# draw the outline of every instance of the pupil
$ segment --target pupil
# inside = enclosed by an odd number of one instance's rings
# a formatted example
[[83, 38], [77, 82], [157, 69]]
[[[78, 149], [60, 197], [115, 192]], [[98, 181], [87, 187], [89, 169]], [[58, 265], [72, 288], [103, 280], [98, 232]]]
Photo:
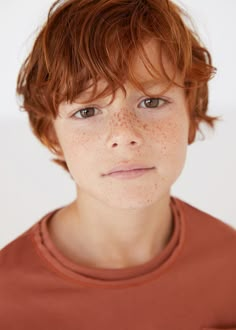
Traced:
[[[157, 106], [159, 101], [157, 100], [159, 99], [152, 99], [154, 98], [150, 99], [146, 101], [148, 104], [149, 105]], [[152, 104], [153, 103], [155, 104]]]
[[88, 108], [83, 110], [83, 113], [86, 117], [89, 113], [89, 111], [93, 111], [93, 108]]

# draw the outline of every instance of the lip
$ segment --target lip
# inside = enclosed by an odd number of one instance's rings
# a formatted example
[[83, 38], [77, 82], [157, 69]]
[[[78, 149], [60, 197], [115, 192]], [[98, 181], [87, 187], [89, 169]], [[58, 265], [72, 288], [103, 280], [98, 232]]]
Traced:
[[152, 171], [155, 168], [146, 168], [142, 169], [136, 169], [125, 171], [119, 171], [111, 173], [107, 176], [112, 177], [119, 179], [133, 179], [142, 176], [147, 173]]
[[139, 170], [153, 169], [155, 167], [150, 167], [146, 165], [142, 164], [122, 164], [124, 165], [119, 165], [113, 168], [106, 174], [104, 175], [110, 175], [114, 173], [120, 173], [125, 172], [127, 173], [128, 171]]

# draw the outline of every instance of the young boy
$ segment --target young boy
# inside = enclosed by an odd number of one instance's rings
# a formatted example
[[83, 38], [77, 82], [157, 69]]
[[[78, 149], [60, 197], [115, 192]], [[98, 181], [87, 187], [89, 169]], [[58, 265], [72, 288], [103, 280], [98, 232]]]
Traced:
[[68, 0], [56, 2], [52, 7], [46, 23], [38, 36], [31, 53], [23, 65], [18, 78], [17, 91], [23, 98], [23, 108], [28, 112], [30, 124], [34, 133], [57, 157], [54, 161], [68, 171], [77, 188], [77, 198], [70, 204], [48, 213], [23, 234], [3, 248], [0, 253], [1, 272], [0, 277], [0, 329], [35, 330], [43, 329], [90, 330], [94, 329], [111, 330], [171, 330], [236, 329], [236, 233], [234, 228], [171, 195], [171, 188], [183, 169], [188, 145], [193, 143], [200, 123], [206, 123], [212, 127], [217, 118], [207, 115], [208, 95], [208, 82], [215, 72], [209, 53], [187, 23], [187, 18], [178, 6], [168, 0]]

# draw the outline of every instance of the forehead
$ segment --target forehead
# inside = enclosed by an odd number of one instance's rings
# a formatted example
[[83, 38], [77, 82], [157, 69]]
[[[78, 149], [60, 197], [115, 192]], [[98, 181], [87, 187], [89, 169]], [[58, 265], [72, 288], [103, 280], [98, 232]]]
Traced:
[[[163, 50], [161, 51], [160, 46], [158, 42], [154, 40], [150, 40], [147, 42], [143, 43], [145, 54], [147, 58], [143, 59], [141, 55], [135, 55], [133, 62], [132, 71], [134, 75], [137, 80], [145, 89], [149, 89], [158, 84], [165, 86], [169, 81], [165, 73], [171, 78], [172, 78], [176, 69], [168, 58]], [[86, 87], [83, 93], [88, 94], [93, 90], [94, 85], [94, 81], [92, 79], [87, 82]], [[98, 91], [103, 90], [107, 85], [107, 81], [102, 78], [98, 80], [97, 85]], [[129, 85], [129, 81], [126, 79], [126, 85]], [[153, 71], [155, 67], [156, 72]], [[150, 63], [148, 65], [148, 60]], [[165, 71], [164, 74], [163, 67]]]
[[[151, 78], [153, 73], [153, 67], [158, 71], [158, 75], [154, 74], [160, 82], [167, 79], [164, 73], [164, 70], [170, 78], [176, 69], [171, 62], [166, 53], [163, 47], [160, 46], [160, 43], [153, 39], [151, 39], [143, 43], [143, 48], [145, 52], [144, 57], [145, 55], [144, 61], [142, 58], [143, 55], [137, 53], [134, 57], [133, 71], [135, 72], [135, 76], [137, 77], [138, 81], [144, 82], [152, 79]], [[145, 66], [147, 61], [148, 68]]]
[[[150, 40], [142, 44], [145, 55], [144, 59], [142, 53], [137, 53], [133, 58], [131, 70], [134, 77], [142, 87], [145, 93], [151, 97], [152, 89], [154, 94], [154, 89], [157, 88], [159, 92], [167, 90], [171, 87], [170, 80], [174, 80], [181, 83], [181, 79], [178, 77], [178, 73], [168, 58], [163, 50], [161, 51], [158, 41]], [[112, 90], [108, 80], [104, 77], [98, 77], [96, 81], [92, 79], [88, 80], [78, 94], [74, 98], [71, 102], [76, 103], [85, 104], [94, 101], [98, 101], [112, 94]], [[128, 74], [123, 80], [123, 86], [125, 90], [130, 89], [139, 90], [139, 88], [131, 82]], [[102, 93], [108, 88], [109, 92], [107, 95]], [[63, 101], [60, 105], [71, 103], [67, 101]]]
[[[167, 83], [166, 79], [162, 79], [154, 78], [148, 79], [148, 78], [145, 80], [140, 80], [139, 82], [145, 90], [150, 90], [154, 87], [158, 85], [160, 87], [165, 87]], [[97, 86], [97, 94], [98, 94], [104, 90], [108, 85], [108, 82], [102, 79], [98, 81]], [[81, 95], [87, 97], [92, 96], [93, 89], [94, 85], [92, 81], [90, 81], [89, 87], [87, 87]], [[131, 88], [132, 84], [128, 81], [123, 85], [130, 86]]]

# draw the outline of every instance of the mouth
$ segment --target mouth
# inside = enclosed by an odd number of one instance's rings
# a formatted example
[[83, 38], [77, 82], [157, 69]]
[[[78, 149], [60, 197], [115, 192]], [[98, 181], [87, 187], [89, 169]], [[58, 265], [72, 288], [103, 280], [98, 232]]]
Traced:
[[130, 179], [139, 177], [144, 175], [145, 174], [149, 173], [155, 169], [154, 167], [152, 168], [141, 168], [129, 170], [116, 171], [108, 174], [107, 176], [110, 177], [121, 179]]
[[129, 164], [121, 163], [113, 168], [105, 174], [103, 175], [110, 175], [114, 173], [129, 172], [139, 170], [146, 170], [155, 168], [156, 167], [147, 166], [143, 164]]
[[133, 168], [135, 169], [125, 170], [116, 171], [109, 173], [109, 175], [112, 174], [117, 173], [132, 172], [137, 172], [138, 171], [152, 169], [150, 168]]

